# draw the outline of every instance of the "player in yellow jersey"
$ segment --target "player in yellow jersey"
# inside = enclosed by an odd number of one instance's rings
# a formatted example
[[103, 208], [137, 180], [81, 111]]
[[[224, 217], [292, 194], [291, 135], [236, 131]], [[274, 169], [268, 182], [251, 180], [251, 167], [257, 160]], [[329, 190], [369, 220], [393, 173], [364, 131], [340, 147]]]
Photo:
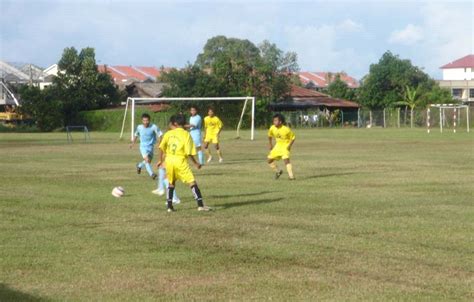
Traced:
[[210, 108], [208, 110], [208, 115], [204, 119], [205, 134], [204, 143], [204, 147], [207, 157], [207, 164], [212, 160], [212, 156], [208, 148], [210, 143], [215, 144], [216, 151], [219, 158], [219, 163], [223, 163], [223, 159], [219, 143], [219, 136], [224, 124], [222, 122], [214, 113], [214, 109]]
[[[278, 160], [283, 159], [289, 176], [290, 181], [295, 179], [292, 169], [292, 166], [290, 162], [290, 152], [293, 144], [295, 140], [295, 135], [289, 127], [285, 125], [285, 119], [283, 115], [279, 114], [275, 114], [273, 117], [273, 124], [270, 128], [268, 132], [269, 146], [270, 152], [268, 156], [268, 163], [271, 168], [275, 173], [275, 179], [277, 179], [282, 175], [283, 171], [278, 168], [275, 161]], [[275, 140], [277, 144], [273, 145], [273, 137]]]
[[198, 211], [209, 211], [212, 209], [204, 205], [201, 193], [188, 162], [189, 157], [198, 170], [202, 166], [195, 160], [196, 150], [192, 139], [188, 131], [183, 128], [186, 123], [186, 118], [182, 115], [171, 116], [170, 123], [170, 131], [166, 132], [159, 146], [160, 150], [160, 162], [156, 165], [161, 165], [164, 159], [166, 166], [166, 173], [169, 183], [167, 191], [167, 209], [169, 213], [175, 211], [173, 207], [173, 195], [175, 188], [176, 181], [180, 180], [186, 184], [188, 184], [191, 189], [198, 206]]

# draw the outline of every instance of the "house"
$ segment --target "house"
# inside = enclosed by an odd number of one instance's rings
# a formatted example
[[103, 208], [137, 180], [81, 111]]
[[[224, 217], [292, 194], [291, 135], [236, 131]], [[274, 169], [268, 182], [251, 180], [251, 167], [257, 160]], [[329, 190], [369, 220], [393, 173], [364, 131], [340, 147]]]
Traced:
[[146, 66], [139, 66], [109, 65], [98, 65], [99, 72], [101, 72], [110, 74], [116, 85], [120, 87], [126, 86], [132, 82], [141, 82], [148, 81], [156, 82], [158, 76], [160, 76], [163, 71], [169, 70], [169, 68], [161, 68]]
[[332, 125], [336, 112], [341, 118], [341, 123], [345, 125], [357, 125], [358, 119], [358, 110], [361, 106], [354, 102], [342, 99], [334, 98], [326, 94], [314, 90], [292, 85], [289, 95], [277, 102], [270, 104], [269, 109], [273, 111], [283, 112], [287, 112], [289, 123], [293, 125], [316, 125], [324, 117]]
[[320, 91], [323, 89], [328, 87], [331, 82], [335, 80], [335, 79], [339, 74], [340, 79], [346, 83], [348, 87], [354, 89], [359, 87], [359, 82], [354, 78], [348, 75], [344, 72], [339, 72], [335, 73], [329, 72], [312, 72], [305, 71], [301, 72], [296, 72], [299, 78], [303, 85], [307, 88], [314, 89]]
[[444, 65], [440, 67], [443, 73], [443, 79], [438, 82], [441, 87], [449, 89], [451, 91], [453, 98], [460, 100], [466, 103], [474, 104], [474, 54], [470, 54]]

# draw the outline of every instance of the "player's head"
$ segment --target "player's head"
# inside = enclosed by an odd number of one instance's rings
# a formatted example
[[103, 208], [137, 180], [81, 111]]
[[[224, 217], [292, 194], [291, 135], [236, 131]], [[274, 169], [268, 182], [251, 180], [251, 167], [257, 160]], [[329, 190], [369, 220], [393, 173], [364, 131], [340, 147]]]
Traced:
[[186, 124], [186, 120], [185, 116], [181, 114], [176, 114], [178, 115], [173, 115], [170, 119], [170, 126], [172, 126], [174, 128], [182, 128]]
[[280, 126], [285, 124], [285, 118], [282, 114], [278, 113], [273, 116], [273, 125], [277, 127], [281, 127]]
[[214, 117], [215, 112], [214, 114], [214, 109], [212, 108], [208, 108], [208, 115], [212, 117], [213, 115]]
[[191, 106], [190, 109], [190, 113], [193, 117], [194, 116], [198, 113], [198, 110], [196, 106]]
[[142, 121], [142, 124], [147, 127], [148, 127], [148, 126], [150, 123], [151, 118], [149, 114], [145, 113], [143, 113], [141, 117]]

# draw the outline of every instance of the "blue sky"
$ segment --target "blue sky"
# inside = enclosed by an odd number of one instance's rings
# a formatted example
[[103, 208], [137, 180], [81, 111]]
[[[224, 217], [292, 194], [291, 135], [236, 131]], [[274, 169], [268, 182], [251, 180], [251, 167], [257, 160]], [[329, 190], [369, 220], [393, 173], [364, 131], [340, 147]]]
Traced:
[[70, 46], [78, 48], [89, 46], [96, 48], [97, 61], [112, 65], [184, 66], [188, 62], [193, 62], [208, 38], [219, 34], [241, 38], [246, 38], [257, 44], [266, 39], [277, 44], [283, 50], [297, 52], [301, 71], [344, 71], [358, 78], [367, 74], [370, 64], [376, 62], [385, 51], [389, 50], [411, 60], [435, 78], [440, 78], [439, 66], [463, 56], [474, 52], [474, 1], [239, 1], [112, 1], [42, 1], [0, 0], [0, 60], [19, 62], [30, 62], [45, 67], [57, 62], [64, 48]]

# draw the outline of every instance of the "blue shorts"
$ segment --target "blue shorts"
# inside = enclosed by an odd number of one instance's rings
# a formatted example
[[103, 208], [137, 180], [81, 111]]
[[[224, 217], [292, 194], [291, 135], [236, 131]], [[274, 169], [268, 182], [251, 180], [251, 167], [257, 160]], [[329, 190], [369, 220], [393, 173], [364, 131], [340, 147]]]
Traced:
[[202, 139], [201, 135], [201, 131], [190, 131], [190, 134], [193, 140], [195, 147], [201, 147], [201, 143]]
[[149, 148], [151, 147], [140, 147], [140, 152], [143, 158], [147, 157], [151, 160], [152, 159], [154, 154], [153, 151], [153, 147]]

